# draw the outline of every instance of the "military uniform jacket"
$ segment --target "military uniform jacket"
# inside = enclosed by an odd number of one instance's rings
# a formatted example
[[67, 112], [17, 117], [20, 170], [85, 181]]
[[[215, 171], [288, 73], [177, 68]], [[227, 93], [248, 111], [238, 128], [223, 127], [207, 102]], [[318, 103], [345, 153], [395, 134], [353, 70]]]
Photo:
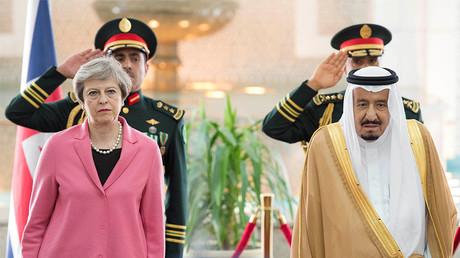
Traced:
[[[333, 123], [338, 122], [342, 115], [343, 111], [343, 100], [345, 91], [328, 94], [324, 94], [318, 93], [306, 85], [306, 81], [301, 85], [295, 89], [280, 101], [272, 111], [267, 114], [263, 121], [262, 127], [262, 131], [269, 136], [275, 139], [289, 143], [293, 143], [301, 141], [309, 141], [314, 132], [321, 126]], [[414, 119], [423, 123], [420, 109], [420, 105], [418, 102], [403, 98], [403, 102], [407, 119]]]
[[[160, 148], [165, 169], [165, 182], [168, 188], [165, 198], [166, 232], [166, 257], [182, 257], [185, 238], [187, 211], [187, 177], [185, 145], [183, 134], [184, 122], [183, 116], [184, 111], [157, 100], [152, 99], [142, 95], [141, 90], [128, 96], [122, 109], [121, 116], [125, 118], [129, 125], [157, 141]], [[51, 67], [49, 70], [22, 92], [15, 97], [7, 107], [5, 114], [8, 119], [19, 125], [43, 132], [57, 132], [83, 122], [86, 118], [86, 114], [77, 101], [74, 94], [70, 93], [63, 99], [50, 103], [44, 103], [45, 100], [66, 78], [56, 71], [56, 67]]]

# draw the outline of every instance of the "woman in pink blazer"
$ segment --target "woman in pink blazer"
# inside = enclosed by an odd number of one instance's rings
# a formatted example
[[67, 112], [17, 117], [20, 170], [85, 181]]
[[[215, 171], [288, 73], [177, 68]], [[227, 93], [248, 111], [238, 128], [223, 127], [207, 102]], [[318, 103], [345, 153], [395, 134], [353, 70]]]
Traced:
[[155, 141], [129, 126], [123, 118], [118, 115], [131, 86], [131, 79], [123, 70], [118, 62], [111, 58], [97, 58], [82, 66], [74, 78], [73, 87], [78, 100], [88, 116], [84, 123], [55, 134], [48, 141], [43, 149], [35, 175], [28, 221], [24, 231], [22, 242], [22, 253], [24, 258], [37, 257], [164, 257], [165, 242], [163, 202], [164, 197], [162, 163], [160, 152]]

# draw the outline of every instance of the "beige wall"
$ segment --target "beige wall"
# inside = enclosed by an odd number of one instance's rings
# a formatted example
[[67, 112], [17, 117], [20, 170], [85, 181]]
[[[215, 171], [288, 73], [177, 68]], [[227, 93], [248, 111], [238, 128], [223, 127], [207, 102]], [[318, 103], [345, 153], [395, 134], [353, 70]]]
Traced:
[[1, 121], [0, 124], [0, 169], [0, 192], [6, 192], [10, 190], [11, 180], [11, 174], [13, 166], [14, 154], [15, 143], [16, 135], [16, 126], [9, 122], [5, 121]]

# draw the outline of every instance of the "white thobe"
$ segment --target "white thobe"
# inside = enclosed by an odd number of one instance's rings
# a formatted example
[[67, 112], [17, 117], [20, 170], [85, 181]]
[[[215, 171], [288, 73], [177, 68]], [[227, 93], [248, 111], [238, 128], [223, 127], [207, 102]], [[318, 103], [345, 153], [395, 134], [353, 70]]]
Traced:
[[[360, 138], [361, 160], [362, 167], [366, 169], [367, 173], [361, 177], [367, 176], [367, 178], [361, 178], [357, 175], [359, 183], [363, 188], [377, 213], [387, 227], [388, 229], [390, 226], [390, 191], [391, 187], [390, 182], [390, 149], [388, 144], [382, 144], [386, 135], [373, 142], [368, 142]], [[421, 237], [419, 244], [414, 253], [418, 254], [422, 254], [426, 257], [431, 257], [429, 250], [426, 234], [425, 237]]]

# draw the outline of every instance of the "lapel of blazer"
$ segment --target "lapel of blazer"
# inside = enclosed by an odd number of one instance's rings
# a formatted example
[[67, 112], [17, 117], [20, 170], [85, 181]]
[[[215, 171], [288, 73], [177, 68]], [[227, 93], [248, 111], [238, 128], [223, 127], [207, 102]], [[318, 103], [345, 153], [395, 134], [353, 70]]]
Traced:
[[117, 163], [104, 185], [102, 189], [106, 190], [117, 180], [126, 169], [131, 162], [134, 158], [137, 153], [136, 145], [135, 145], [138, 140], [133, 129], [129, 127], [124, 118], [119, 117], [119, 121], [123, 123], [123, 132], [122, 149], [120, 158]]
[[92, 152], [89, 137], [88, 122], [86, 119], [85, 122], [76, 126], [81, 127], [76, 131], [75, 138], [77, 140], [74, 146], [75, 150], [86, 170], [86, 172], [98, 189], [102, 192], [104, 192], [93, 160]]

